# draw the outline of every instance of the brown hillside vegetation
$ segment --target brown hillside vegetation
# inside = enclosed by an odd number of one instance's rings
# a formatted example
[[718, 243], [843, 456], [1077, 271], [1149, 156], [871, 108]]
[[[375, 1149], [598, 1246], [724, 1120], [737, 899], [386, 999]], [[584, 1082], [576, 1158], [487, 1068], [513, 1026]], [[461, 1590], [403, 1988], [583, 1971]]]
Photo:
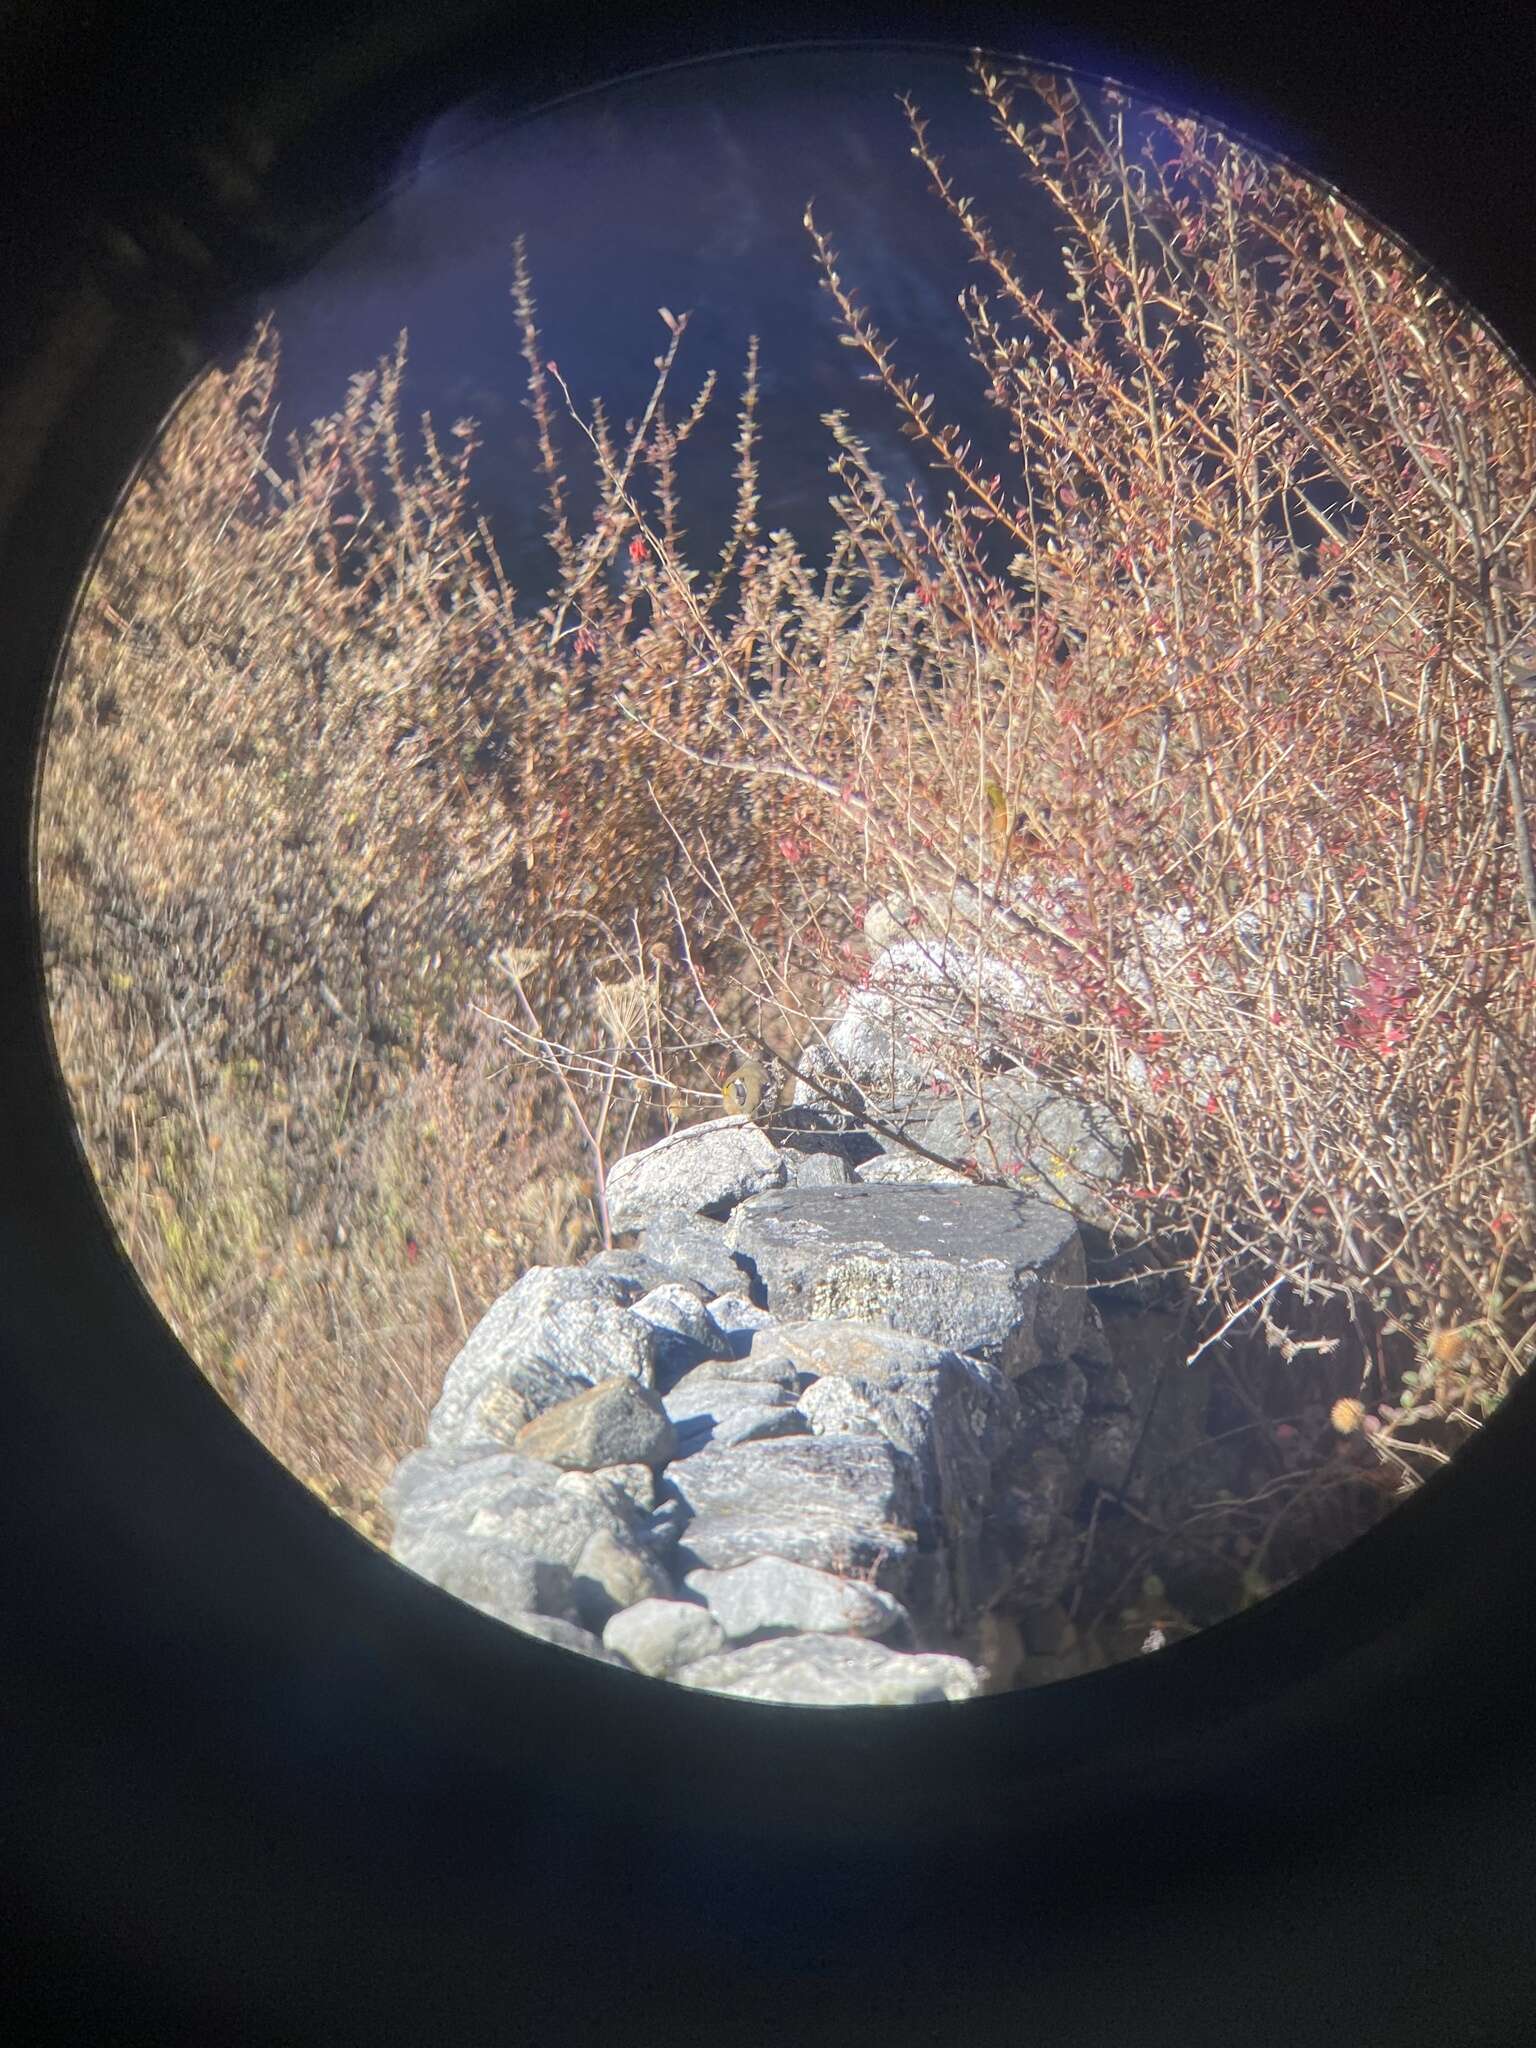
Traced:
[[[956, 943], [1048, 976], [1053, 993], [1008, 1048], [1042, 1075], [1107, 1101], [1136, 1137], [1139, 1182], [1121, 1195], [1119, 1238], [1184, 1276], [1254, 1449], [1249, 1491], [1204, 1504], [1199, 1534], [1254, 1588], [1279, 1582], [1456, 1449], [1528, 1364], [1534, 1343], [1536, 907], [1522, 687], [1536, 660], [1536, 402], [1487, 331], [1341, 202], [1200, 127], [977, 62], [1000, 144], [1055, 203], [1070, 302], [1032, 288], [947, 176], [915, 107], [914, 148], [980, 268], [960, 310], [1011, 458], [999, 476], [958, 440], [862, 309], [824, 219], [806, 221], [855, 366], [880, 383], [932, 467], [943, 509], [894, 500], [841, 415], [827, 416], [842, 535], [824, 571], [758, 524], [755, 351], [740, 396], [735, 531], [719, 561], [689, 565], [674, 459], [714, 395], [712, 377], [675, 405], [688, 322], [671, 318], [652, 403], [631, 431], [577, 407], [544, 352], [520, 250], [513, 297], [540, 443], [554, 576], [545, 595], [513, 590], [470, 496], [475, 429], [461, 421], [411, 469], [399, 445], [405, 342], [306, 435], [273, 445], [278, 336], [266, 325], [236, 368], [197, 385], [110, 529], [69, 643], [40, 791], [39, 872], [54, 1031], [88, 1158], [121, 1241], [175, 1332], [262, 1441], [366, 1530], [390, 1464], [420, 1439], [445, 1368], [479, 1314], [529, 1263], [578, 1257], [601, 1238], [603, 1162], [718, 1103], [720, 1076], [745, 1053], [810, 1044], [868, 965], [863, 913], [887, 897], [953, 908]], [[1167, 972], [1137, 940], [1145, 919], [1180, 905], [1211, 934], [1194, 980]], [[572, 531], [562, 464], [591, 461], [602, 498], [589, 532]], [[980, 971], [961, 1067], [996, 1033]]]

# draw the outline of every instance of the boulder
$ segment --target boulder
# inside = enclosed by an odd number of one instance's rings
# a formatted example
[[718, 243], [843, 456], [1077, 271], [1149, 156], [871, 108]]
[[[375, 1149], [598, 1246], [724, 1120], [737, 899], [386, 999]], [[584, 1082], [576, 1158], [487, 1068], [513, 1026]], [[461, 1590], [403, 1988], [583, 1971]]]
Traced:
[[698, 1292], [686, 1283], [669, 1282], [655, 1288], [635, 1303], [631, 1312], [651, 1327], [654, 1338], [657, 1383], [665, 1389], [698, 1363], [721, 1354], [730, 1344], [709, 1316]]
[[788, 1633], [848, 1634], [871, 1638], [910, 1633], [910, 1619], [898, 1601], [876, 1588], [776, 1557], [764, 1556], [725, 1571], [697, 1570], [687, 1574], [687, 1587], [705, 1601], [709, 1612], [722, 1632], [722, 1641], [734, 1645], [760, 1638]]
[[[855, 991], [813, 1055], [798, 1062], [802, 1072], [855, 1102], [889, 1102], [913, 1095], [939, 1080], [955, 1080], [946, 1046], [966, 1045], [972, 1057], [1011, 1056], [1027, 1023], [1040, 1006], [1040, 981], [992, 954], [962, 932], [944, 929], [954, 922], [947, 909], [935, 928], [897, 939], [876, 951], [864, 986]], [[975, 1044], [978, 999], [986, 1036]], [[796, 1086], [796, 1100], [815, 1099], [815, 1091]]]
[[[446, 1448], [470, 1435], [505, 1436], [512, 1415], [522, 1408], [515, 1427], [598, 1380], [623, 1373], [650, 1384], [654, 1367], [654, 1335], [624, 1304], [641, 1294], [631, 1279], [577, 1267], [531, 1269], [488, 1309], [451, 1365], [429, 1423], [428, 1438], [433, 1448]], [[493, 1407], [493, 1420], [484, 1426], [474, 1410], [493, 1386], [510, 1397]]]
[[700, 1288], [704, 1300], [746, 1292], [750, 1278], [725, 1243], [725, 1225], [720, 1219], [673, 1210], [660, 1214], [640, 1231], [637, 1251], [668, 1280]]
[[786, 1151], [784, 1155], [786, 1166], [786, 1185], [803, 1187], [845, 1185], [855, 1178], [855, 1170], [844, 1155], [828, 1151]]
[[[631, 1284], [633, 1297], [638, 1298], [656, 1287], [677, 1281], [678, 1276], [639, 1248], [612, 1247], [595, 1253], [587, 1262], [585, 1270], [593, 1274], [607, 1275]], [[698, 1289], [700, 1299], [707, 1298], [708, 1290]]]
[[618, 1160], [606, 1176], [606, 1196], [610, 1226], [616, 1232], [640, 1231], [668, 1213], [721, 1215], [748, 1195], [783, 1184], [786, 1172], [778, 1149], [747, 1116], [726, 1116], [672, 1133], [646, 1149]]
[[739, 1359], [747, 1355], [757, 1331], [771, 1325], [774, 1319], [770, 1311], [758, 1305], [742, 1293], [720, 1296], [706, 1305], [706, 1313], [721, 1342], [720, 1357]]
[[606, 1380], [542, 1412], [519, 1431], [514, 1446], [520, 1454], [565, 1468], [594, 1472], [603, 1467], [635, 1463], [655, 1469], [665, 1465], [677, 1452], [675, 1433], [658, 1394], [634, 1380], [623, 1376]]
[[443, 1529], [431, 1533], [414, 1547], [410, 1568], [437, 1586], [496, 1619], [515, 1624], [522, 1615], [533, 1612], [568, 1620], [576, 1618], [573, 1575], [567, 1566], [533, 1554], [504, 1538], [472, 1538]]
[[760, 1196], [743, 1204], [730, 1219], [730, 1242], [751, 1263], [772, 1313], [782, 1318], [816, 1317], [878, 1323], [987, 1360], [1012, 1375], [1071, 1352], [1083, 1327], [1085, 1270], [1082, 1244], [1071, 1218], [1055, 1205], [1005, 1189], [924, 1184], [903, 1186], [791, 1189]]
[[809, 1434], [808, 1421], [795, 1404], [794, 1395], [776, 1381], [713, 1377], [705, 1366], [687, 1375], [664, 1399], [665, 1411], [674, 1427], [677, 1458], [690, 1458], [711, 1443], [720, 1448], [777, 1437]]
[[595, 1476], [611, 1484], [624, 1494], [639, 1521], [647, 1517], [655, 1507], [657, 1495], [657, 1476], [654, 1468], [642, 1463], [624, 1463], [599, 1467]]
[[676, 1570], [725, 1569], [768, 1554], [843, 1576], [865, 1576], [912, 1608], [920, 1626], [930, 1618], [938, 1625], [944, 1601], [941, 1561], [932, 1554], [921, 1559], [914, 1518], [920, 1498], [911, 1460], [889, 1443], [875, 1436], [802, 1435], [721, 1448], [712, 1444], [668, 1470], [667, 1483], [689, 1515], [676, 1551]]
[[1020, 1398], [1011, 1381], [997, 1369], [914, 1340], [857, 1325], [835, 1325], [819, 1347], [831, 1368], [799, 1397], [799, 1407], [815, 1434], [874, 1435], [896, 1446], [910, 1460], [919, 1497], [913, 1516], [921, 1547], [937, 1551], [946, 1563], [947, 1598], [941, 1625], [946, 1631], [962, 1628], [1007, 1582], [983, 1556], [982, 1530], [991, 1495], [993, 1465], [1012, 1443], [1020, 1424]]
[[463, 1462], [427, 1450], [403, 1459], [387, 1490], [384, 1502], [394, 1521], [393, 1555], [414, 1568], [419, 1555], [441, 1570], [446, 1538], [499, 1539], [535, 1558], [553, 1561], [575, 1571], [591, 1535], [600, 1531], [627, 1538], [636, 1523], [635, 1508], [620, 1488], [585, 1473], [555, 1473], [547, 1463], [512, 1452], [498, 1452]]
[[681, 1684], [750, 1699], [814, 1706], [909, 1705], [969, 1699], [981, 1692], [985, 1674], [961, 1657], [901, 1653], [849, 1634], [800, 1634], [724, 1651], [691, 1664], [678, 1674]]
[[604, 1647], [622, 1656], [634, 1669], [652, 1677], [671, 1677], [686, 1666], [721, 1650], [727, 1642], [725, 1631], [706, 1605], [671, 1599], [647, 1598], [614, 1615], [603, 1630]]
[[542, 1640], [555, 1646], [622, 1669], [631, 1668], [623, 1658], [606, 1647], [594, 1632], [568, 1621], [536, 1613], [529, 1613], [513, 1618], [511, 1624], [522, 1633]]
[[[881, 1120], [957, 1166], [972, 1164], [990, 1179], [1001, 1179], [1104, 1228], [1111, 1218], [1100, 1191], [1127, 1178], [1131, 1152], [1127, 1135], [1105, 1109], [1081, 1103], [1034, 1080], [1007, 1073], [987, 1078], [977, 1090], [958, 1091], [947, 1099], [931, 1095], [903, 1105]], [[895, 1140], [878, 1134], [884, 1150], [880, 1159], [859, 1168], [859, 1179], [869, 1181], [883, 1165], [891, 1178], [925, 1178], [936, 1172], [920, 1158], [901, 1149]]]
[[615, 1614], [647, 1599], [670, 1596], [673, 1590], [672, 1579], [650, 1548], [625, 1525], [595, 1528], [584, 1544], [572, 1573], [572, 1592], [580, 1622], [599, 1635]]

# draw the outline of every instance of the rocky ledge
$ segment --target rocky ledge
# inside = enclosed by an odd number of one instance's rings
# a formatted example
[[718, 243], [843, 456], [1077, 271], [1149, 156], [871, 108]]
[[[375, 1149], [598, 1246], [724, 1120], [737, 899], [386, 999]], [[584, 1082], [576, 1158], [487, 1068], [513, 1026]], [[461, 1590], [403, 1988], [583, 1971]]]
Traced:
[[1074, 1558], [1072, 1515], [1089, 1481], [1115, 1482], [1131, 1452], [1155, 1363], [1110, 1337], [1087, 1282], [1078, 1197], [1120, 1169], [1113, 1130], [1017, 1077], [999, 1077], [979, 1108], [1006, 1185], [974, 1185], [975, 1119], [933, 1089], [883, 1108], [953, 1166], [922, 1162], [821, 1102], [788, 1109], [766, 1129], [735, 1116], [692, 1127], [616, 1164], [607, 1187], [613, 1226], [635, 1241], [572, 1267], [532, 1269], [490, 1308], [449, 1370], [424, 1447], [401, 1460], [386, 1496], [396, 1559], [448, 1591], [524, 1631], [644, 1674], [756, 1700], [833, 1705], [961, 1700], [1014, 1683], [1019, 1655], [1067, 1584]]

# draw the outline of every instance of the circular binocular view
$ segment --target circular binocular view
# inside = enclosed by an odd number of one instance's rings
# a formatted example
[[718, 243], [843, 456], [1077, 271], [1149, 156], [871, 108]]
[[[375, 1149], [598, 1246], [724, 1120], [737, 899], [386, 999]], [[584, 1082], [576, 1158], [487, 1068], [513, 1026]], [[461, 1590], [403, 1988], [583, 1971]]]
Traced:
[[1536, 1351], [1536, 403], [1522, 369], [1468, 308], [1346, 199], [1208, 123], [1021, 59], [883, 47], [744, 56], [630, 80], [510, 123], [471, 108], [423, 138], [390, 197], [185, 394], [106, 531], [64, 652], [39, 787], [38, 880], [53, 1038], [84, 1152], [125, 1255], [189, 1356], [270, 1452], [402, 1566], [514, 1629], [642, 1675], [752, 1700], [828, 1706], [941, 1702], [1041, 1686], [1177, 1646], [1301, 1577], [1434, 1477], [1486, 1423]]

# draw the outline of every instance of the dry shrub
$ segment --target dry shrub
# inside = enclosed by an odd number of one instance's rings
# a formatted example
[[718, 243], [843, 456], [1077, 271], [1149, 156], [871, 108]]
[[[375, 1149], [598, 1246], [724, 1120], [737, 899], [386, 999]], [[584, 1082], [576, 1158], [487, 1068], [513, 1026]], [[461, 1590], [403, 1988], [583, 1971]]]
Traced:
[[[1112, 92], [1093, 105], [1060, 79], [977, 68], [977, 92], [1060, 218], [1067, 304], [1022, 282], [988, 226], [952, 188], [913, 108], [914, 148], [990, 281], [963, 300], [973, 351], [1016, 458], [1009, 481], [982, 470], [865, 315], [815, 217], [806, 222], [847, 339], [951, 488], [942, 509], [894, 499], [842, 415], [830, 415], [844, 536], [818, 589], [786, 578], [790, 615], [741, 608], [760, 628], [744, 647], [693, 604], [688, 571], [661, 546], [656, 556], [697, 661], [736, 686], [740, 734], [708, 766], [782, 802], [771, 854], [787, 868], [777, 948], [738, 919], [716, 841], [679, 834], [682, 861], [751, 961], [734, 983], [697, 976], [675, 1032], [734, 988], [743, 1049], [813, 1040], [869, 966], [857, 927], [871, 903], [901, 907], [951, 984], [942, 1019], [909, 1007], [909, 1033], [966, 1085], [1001, 1055], [1115, 1109], [1135, 1139], [1138, 1177], [1118, 1194], [1114, 1247], [1186, 1280], [1189, 1366], [1217, 1369], [1209, 1415], [1229, 1484], [1182, 1472], [1139, 1508], [1140, 1541], [1085, 1545], [1079, 1593], [1107, 1613], [1154, 1553], [1206, 1582], [1205, 1618], [1263, 1594], [1347, 1540], [1483, 1423], [1536, 1349], [1536, 1175], [1529, 1082], [1536, 992], [1536, 882], [1525, 781], [1531, 721], [1516, 716], [1536, 668], [1536, 417], [1529, 385], [1493, 339], [1390, 241], [1312, 185], [1190, 122], [1140, 117]], [[1329, 1422], [1342, 1398], [1360, 1408], [1357, 1430]]]
[[[601, 1228], [603, 1158], [707, 1104], [726, 1052], [806, 1046], [868, 969], [865, 910], [899, 894], [945, 942], [970, 1019], [942, 1050], [954, 1072], [973, 1075], [987, 1046], [1117, 1110], [1140, 1153], [1116, 1235], [1187, 1277], [1244, 1425], [1362, 1395], [1387, 1415], [1341, 1439], [1353, 1476], [1414, 1474], [1484, 1415], [1530, 1358], [1536, 1209], [1529, 1094], [1536, 904], [1517, 697], [1536, 635], [1536, 407], [1498, 344], [1390, 241], [1312, 185], [1201, 128], [977, 61], [976, 83], [1004, 146], [1057, 209], [1068, 298], [1029, 288], [911, 117], [916, 152], [983, 272], [962, 310], [1011, 458], [1008, 478], [984, 470], [863, 313], [817, 220], [806, 220], [847, 340], [949, 488], [941, 507], [894, 499], [841, 415], [828, 415], [843, 532], [822, 575], [758, 522], [755, 348], [743, 387], [732, 539], [707, 574], [687, 562], [674, 467], [713, 382], [674, 412], [668, 399], [687, 323], [673, 318], [652, 399], [632, 433], [579, 413], [542, 344], [520, 249], [513, 286], [547, 502], [553, 587], [535, 606], [516, 593], [466, 496], [475, 431], [464, 421], [408, 470], [397, 435], [404, 345], [278, 461], [271, 447], [276, 334], [194, 392], [111, 531], [73, 634], [43, 781], [40, 850], [55, 1026], [95, 1170], [155, 1297], [247, 1362], [231, 1397], [285, 1456], [302, 1408], [314, 1473], [346, 1442], [354, 1486], [411, 1440], [463, 1329], [523, 1259], [571, 1254]], [[574, 442], [600, 485], [591, 530], [573, 534], [561, 465]], [[497, 1095], [473, 1034], [491, 1016], [517, 1069]], [[267, 1322], [243, 1309], [267, 1255], [291, 1274]], [[1476, 1327], [1477, 1342], [1417, 1379], [1439, 1333]], [[1033, 1000], [1000, 1008], [986, 961], [1025, 977]], [[332, 1251], [289, 1265], [320, 1219]]]
[[[497, 962], [521, 946], [541, 1013], [569, 1032], [628, 979], [692, 973], [664, 940], [698, 904], [670, 875], [680, 830], [721, 845], [717, 874], [763, 934], [774, 911], [759, 852], [768, 814], [654, 739], [650, 724], [707, 747], [732, 710], [713, 679], [691, 674], [652, 568], [630, 552], [638, 527], [609, 492], [593, 535], [578, 548], [565, 530], [552, 448], [548, 450], [556, 589], [539, 611], [522, 610], [465, 498], [473, 432], [460, 422], [450, 456], [424, 421], [425, 461], [407, 470], [396, 427], [404, 349], [352, 384], [344, 408], [271, 458], [278, 341], [267, 324], [239, 364], [196, 385], [106, 535], [66, 652], [39, 792], [39, 883], [54, 1035], [84, 1144], [121, 1239], [170, 1323], [267, 1444], [365, 1525], [380, 1473], [420, 1436], [445, 1366], [482, 1310], [528, 1263], [574, 1256], [598, 1227], [589, 1162], [566, 1098], [535, 1070], [494, 1083], [481, 1011], [505, 989]], [[721, 1040], [694, 1029], [657, 1051], [669, 1069], [624, 1121], [635, 1143], [715, 1086]], [[692, 424], [670, 424], [659, 402], [619, 461], [626, 478], [649, 463], [672, 532], [672, 457]], [[517, 290], [536, 410], [548, 391], [520, 257]], [[731, 954], [730, 931], [694, 941], [706, 968]]]
[[[895, 362], [810, 213], [806, 221], [847, 338], [952, 489], [941, 512], [894, 500], [841, 416], [832, 415], [846, 544], [731, 755], [734, 772], [799, 800], [791, 851], [834, 907], [897, 894], [916, 904], [971, 1016], [942, 1049], [951, 1072], [971, 1072], [986, 1045], [1113, 1106], [1135, 1135], [1142, 1171], [1120, 1202], [1120, 1231], [1189, 1277], [1207, 1344], [1251, 1326], [1278, 1355], [1293, 1400], [1367, 1391], [1402, 1423], [1405, 1379], [1441, 1327], [1476, 1323], [1496, 1364], [1416, 1417], [1472, 1427], [1531, 1356], [1536, 1193], [1529, 1077], [1536, 1006], [1536, 884], [1516, 699], [1536, 662], [1536, 410], [1528, 383], [1489, 334], [1389, 240], [1308, 182], [1189, 121], [1139, 115], [1113, 91], [1092, 103], [1059, 77], [976, 66], [976, 88], [1023, 171], [1055, 205], [1067, 302], [1025, 285], [987, 223], [951, 187], [914, 107], [914, 149], [988, 279], [962, 299], [973, 355], [1007, 430], [1012, 476], [989, 475]], [[858, 978], [845, 927], [809, 915], [795, 942], [832, 984]], [[1001, 1004], [987, 960], [1019, 972], [1031, 1000]], [[758, 949], [760, 985], [776, 992], [783, 962]], [[785, 994], [785, 1026], [808, 1021]]]

